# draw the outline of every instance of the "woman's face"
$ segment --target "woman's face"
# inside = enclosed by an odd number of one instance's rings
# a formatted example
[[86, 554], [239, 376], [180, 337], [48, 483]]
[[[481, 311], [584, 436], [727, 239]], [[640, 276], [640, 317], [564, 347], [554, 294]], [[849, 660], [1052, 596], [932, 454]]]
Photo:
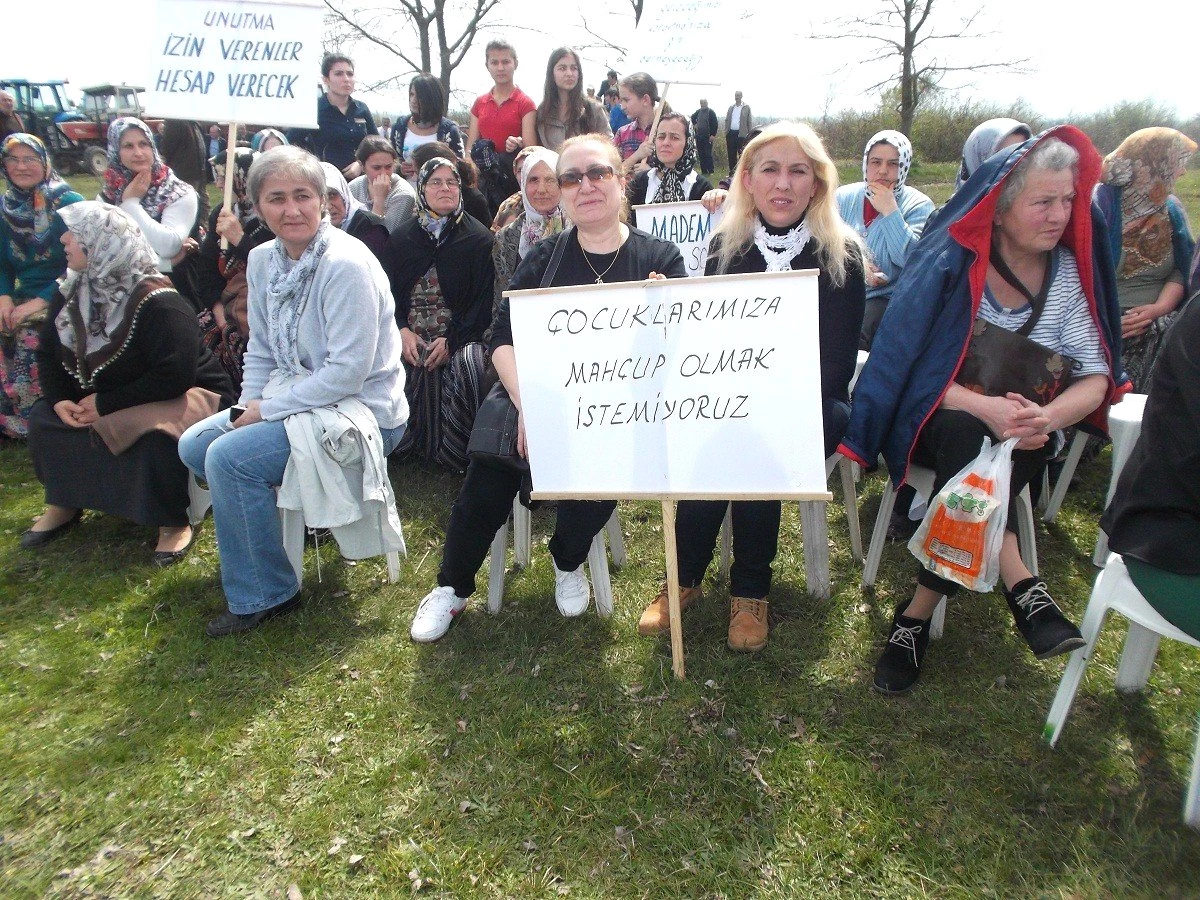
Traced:
[[39, 156], [31, 149], [21, 144], [17, 144], [4, 158], [5, 171], [10, 181], [19, 189], [28, 191], [34, 188], [44, 180], [47, 174]]
[[323, 79], [327, 92], [332, 95], [342, 98], [348, 98], [353, 92], [355, 85], [354, 69], [351, 64], [341, 61], [334, 64], [330, 70], [329, 75]]
[[683, 123], [677, 119], [661, 120], [655, 136], [655, 149], [658, 159], [667, 166], [674, 165], [682, 156], [686, 143], [685, 129]]
[[624, 197], [625, 179], [616, 171], [607, 147], [588, 141], [570, 147], [560, 158], [559, 167], [562, 174], [593, 172], [591, 176], [584, 177], [578, 185], [561, 188], [561, 197], [566, 215], [583, 231], [612, 226], [618, 223]]
[[752, 166], [743, 173], [743, 185], [750, 194], [757, 211], [768, 224], [777, 227], [790, 227], [799, 221], [817, 190], [818, 184], [813, 163], [792, 140], [779, 139], [767, 144], [759, 150]]
[[578, 85], [580, 76], [580, 69], [578, 61], [573, 53], [567, 53], [557, 60], [553, 69], [554, 82], [561, 91], [571, 91]]
[[867, 158], [866, 169], [866, 180], [869, 184], [881, 186], [893, 190], [899, 179], [900, 163], [900, 155], [898, 149], [890, 144], [880, 141], [870, 148]]
[[1036, 169], [1028, 173], [1023, 187], [1008, 210], [996, 215], [996, 224], [1003, 240], [1002, 246], [1029, 254], [1046, 253], [1057, 245], [1070, 219], [1075, 196], [1074, 173], [1069, 169], [1056, 172], [1040, 169]]
[[265, 180], [258, 197], [257, 208], [266, 225], [283, 243], [290, 257], [297, 260], [316, 234], [323, 214], [323, 195], [309, 183], [292, 177], [270, 176]]
[[121, 136], [119, 150], [119, 158], [122, 164], [136, 175], [145, 172], [151, 171], [154, 159], [154, 147], [141, 129], [136, 127], [132, 127], [125, 130]]
[[395, 158], [391, 153], [380, 151], [368, 156], [364, 164], [364, 172], [370, 182], [385, 173], [390, 177], [394, 172]]
[[327, 192], [327, 204], [332, 226], [340, 228], [345, 218], [346, 212], [346, 205], [340, 193], [334, 189]]
[[71, 270], [79, 272], [85, 271], [87, 267], [87, 258], [86, 253], [72, 232], [68, 230], [61, 236], [60, 240], [64, 248], [67, 262], [67, 267]]
[[425, 185], [425, 195], [427, 204], [434, 213], [439, 216], [448, 215], [456, 210], [459, 204], [461, 189], [460, 181], [455, 169], [450, 166], [441, 166], [433, 171]]
[[541, 215], [547, 215], [553, 212], [559, 204], [560, 198], [560, 191], [558, 186], [557, 177], [546, 162], [540, 161], [534, 165], [525, 182], [525, 195], [531, 206]]
[[408, 96], [408, 100], [410, 112], [417, 121], [421, 121], [421, 113], [419, 101], [415, 86], [410, 85]]

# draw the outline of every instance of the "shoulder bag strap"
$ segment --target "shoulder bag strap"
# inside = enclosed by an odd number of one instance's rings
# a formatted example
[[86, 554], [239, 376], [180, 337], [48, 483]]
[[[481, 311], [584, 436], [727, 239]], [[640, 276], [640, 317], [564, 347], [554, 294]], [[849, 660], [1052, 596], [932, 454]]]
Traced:
[[540, 283], [541, 288], [550, 287], [552, 281], [558, 270], [561, 260], [569, 241], [573, 239], [576, 227], [572, 226], [561, 233], [556, 243], [549, 263]]

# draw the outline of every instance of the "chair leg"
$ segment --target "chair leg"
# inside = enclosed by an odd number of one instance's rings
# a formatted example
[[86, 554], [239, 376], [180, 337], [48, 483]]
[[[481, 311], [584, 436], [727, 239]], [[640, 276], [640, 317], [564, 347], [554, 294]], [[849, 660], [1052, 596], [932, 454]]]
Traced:
[[1135, 693], [1144, 689], [1154, 664], [1161, 635], [1134, 622], [1130, 622], [1116, 676], [1115, 687], [1119, 693]]
[[1102, 530], [1098, 529], [1098, 534], [1093, 555], [1093, 565], [1099, 568], [1103, 567], [1108, 556], [1108, 541], [1106, 533]]
[[195, 475], [188, 471], [188, 493], [189, 497], [188, 516], [189, 524], [194, 527], [200, 524], [204, 519], [211, 506], [211, 494], [208, 489], [201, 487]]
[[1200, 830], [1200, 722], [1198, 722], [1196, 744], [1194, 749], [1188, 787], [1184, 804], [1184, 818], [1185, 824], [1194, 829]]
[[863, 562], [863, 554], [861, 526], [857, 507], [855, 481], [852, 462], [843, 457], [839, 462], [838, 467], [841, 479], [844, 504], [853, 558], [859, 562]]
[[828, 599], [831, 595], [827, 505], [826, 501], [801, 501], [799, 505], [800, 510], [807, 591], [819, 599]]
[[597, 613], [603, 618], [608, 618], [613, 612], [613, 597], [603, 529], [593, 539], [588, 556], [588, 566], [596, 603]]
[[947, 604], [947, 599], [944, 595], [939, 600], [930, 621], [930, 628], [929, 635], [931, 640], [940, 640], [943, 636], [945, 615]]
[[618, 511], [616, 509], [606, 524], [605, 528], [608, 538], [609, 552], [613, 568], [622, 569], [627, 563], [627, 554], [624, 542]]
[[279, 509], [282, 538], [284, 549], [296, 575], [298, 586], [303, 584], [304, 522], [303, 515], [299, 510]]
[[520, 503], [519, 498], [514, 499], [512, 516], [513, 528], [514, 561], [517, 568], [524, 569], [529, 567], [531, 559], [531, 514], [529, 509]]
[[496, 614], [500, 611], [504, 586], [505, 566], [509, 527], [507, 519], [498, 530], [491, 545], [488, 583], [487, 606], [489, 613]]
[[1036, 544], [1036, 528], [1029, 491], [1027, 486], [1018, 497], [1017, 509], [1018, 513], [1018, 539], [1022, 558], [1026, 566], [1034, 576], [1038, 574], [1038, 564]]
[[[1053, 491], [1046, 504], [1042, 519], [1046, 522], [1053, 522], [1061, 507], [1075, 471], [1086, 445], [1088, 436], [1084, 431], [1078, 430], [1073, 439], [1068, 454]], [[1043, 498], [1047, 495], [1043, 486]]]
[[874, 586], [886, 539], [887, 531], [889, 522], [895, 502], [895, 491], [890, 481], [886, 481], [883, 493], [864, 567], [863, 582], [864, 587]]
[[732, 524], [731, 520], [732, 510], [731, 504], [727, 504], [724, 518], [722, 523], [720, 537], [720, 557], [719, 564], [721, 574], [727, 577], [730, 571], [732, 558]]
[[1043, 729], [1043, 737], [1051, 747], [1055, 746], [1063, 728], [1088, 662], [1093, 652], [1109, 608], [1112, 591], [1111, 583], [1116, 579], [1109, 573], [1102, 571], [1095, 584], [1080, 629], [1085, 645], [1070, 655]]

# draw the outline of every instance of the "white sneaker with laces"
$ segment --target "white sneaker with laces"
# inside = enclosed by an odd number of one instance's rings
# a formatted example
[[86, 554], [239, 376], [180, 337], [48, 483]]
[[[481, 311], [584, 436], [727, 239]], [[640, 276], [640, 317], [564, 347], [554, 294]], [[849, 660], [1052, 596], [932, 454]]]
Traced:
[[435, 642], [445, 635], [456, 616], [466, 607], [468, 599], [457, 597], [453, 588], [449, 586], [440, 586], [435, 588], [421, 600], [411, 625], [410, 636], [413, 641], [425, 643]]
[[575, 617], [581, 615], [587, 610], [590, 600], [590, 583], [581, 566], [571, 571], [562, 571], [554, 563], [554, 569], [556, 578], [555, 593], [556, 604], [560, 613], [565, 617]]

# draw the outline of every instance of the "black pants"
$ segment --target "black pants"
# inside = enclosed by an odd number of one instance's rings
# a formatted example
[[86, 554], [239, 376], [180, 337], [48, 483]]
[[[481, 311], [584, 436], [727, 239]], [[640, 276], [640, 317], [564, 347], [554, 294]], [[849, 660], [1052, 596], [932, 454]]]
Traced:
[[741, 151], [742, 145], [741, 136], [735, 131], [731, 130], [726, 133], [727, 152], [729, 165], [729, 171], [732, 176], [735, 169]]
[[888, 296], [867, 298], [866, 302], [862, 327], [860, 335], [859, 349], [869, 351], [875, 335], [886, 309], [889, 298]]
[[713, 138], [710, 136], [701, 137], [697, 135], [696, 144], [700, 162], [700, 170], [702, 175], [709, 175], [714, 172], [713, 147]]
[[[732, 596], [763, 599], [770, 593], [772, 566], [777, 550], [781, 505], [780, 501], [758, 500], [754, 501], [733, 501], [732, 508], [733, 560], [730, 572], [730, 591]], [[680, 501], [677, 508], [676, 535], [680, 582], [684, 588], [699, 585], [712, 558], [728, 501]], [[849, 419], [849, 405], [840, 400], [824, 399], [823, 404], [824, 453], [826, 458], [834, 452], [843, 435]]]
[[[912, 456], [913, 463], [935, 470], [934, 495], [980, 453], [983, 437], [990, 437], [994, 444], [998, 439], [981, 420], [961, 410], [937, 409], [921, 431]], [[1014, 450], [1006, 530], [1017, 534], [1017, 497], [1024, 488], [1041, 475], [1052, 449], [1053, 440], [1039, 450]], [[922, 568], [917, 575], [918, 584], [948, 596], [953, 596], [961, 586]]]
[[[439, 586], [452, 586], [459, 597], [468, 597], [474, 592], [476, 575], [486, 556], [497, 531], [506, 521], [521, 484], [522, 473], [472, 460], [451, 513], [438, 579]], [[586, 560], [592, 541], [608, 521], [616, 507], [616, 501], [577, 501], [563, 500], [558, 502], [555, 532], [549, 544], [549, 549], [560, 571], [576, 570]]]

